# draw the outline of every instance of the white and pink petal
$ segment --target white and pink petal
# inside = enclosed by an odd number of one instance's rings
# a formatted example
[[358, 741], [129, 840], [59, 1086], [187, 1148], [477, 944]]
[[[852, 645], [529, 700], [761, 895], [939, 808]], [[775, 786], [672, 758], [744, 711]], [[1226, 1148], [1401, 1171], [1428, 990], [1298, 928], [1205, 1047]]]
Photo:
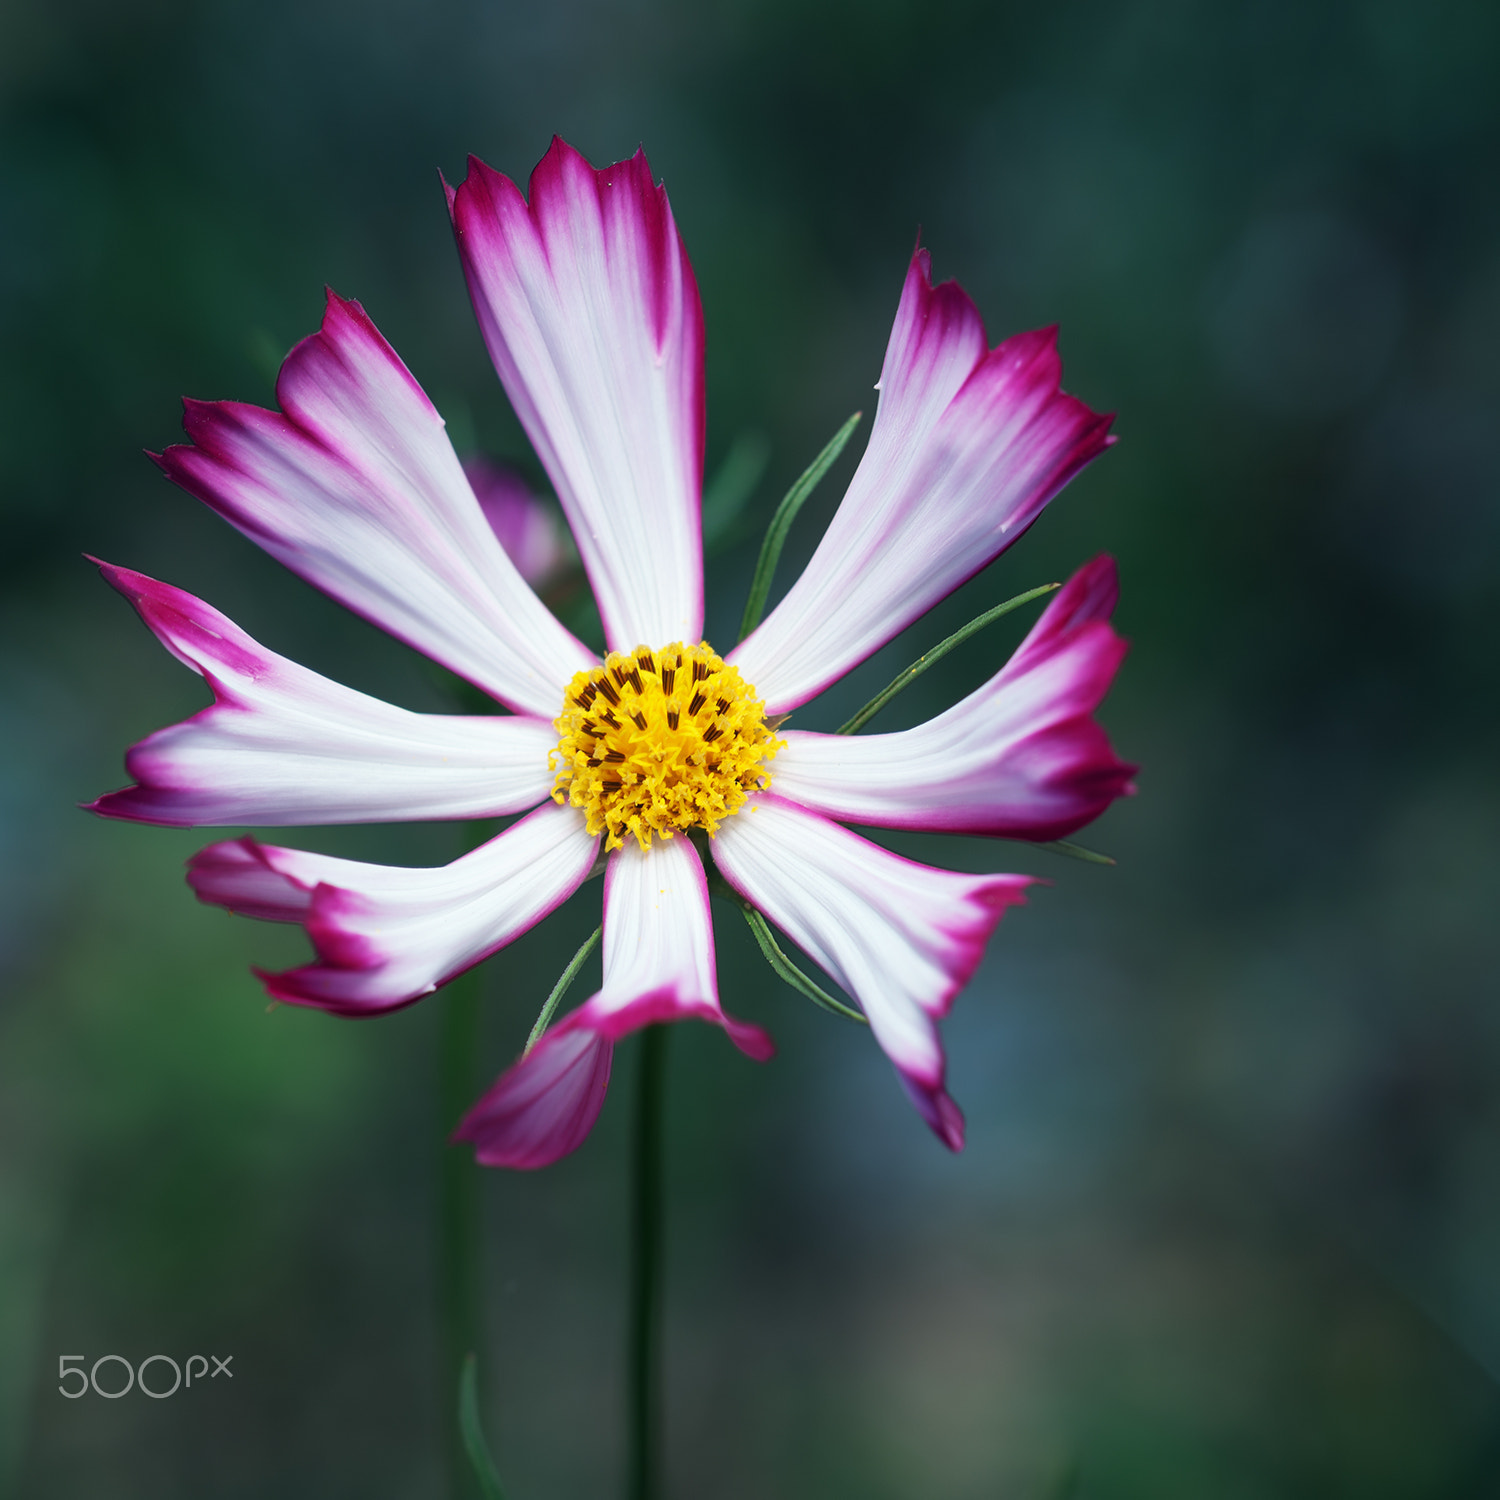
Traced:
[[364, 863], [242, 839], [212, 845], [190, 860], [188, 879], [201, 900], [247, 915], [302, 924], [313, 944], [316, 961], [282, 973], [260, 975], [273, 998], [349, 1015], [372, 1014], [402, 1006], [428, 993], [515, 939], [568, 898], [589, 875], [599, 841], [587, 834], [583, 817], [574, 809], [548, 804], [449, 865], [433, 868], [405, 868]]
[[606, 871], [602, 989], [551, 1029], [499, 1079], [462, 1121], [456, 1137], [473, 1142], [481, 1163], [526, 1168], [545, 1166], [579, 1146], [601, 1107], [614, 1041], [641, 1026], [695, 1018], [722, 1026], [739, 1049], [759, 1061], [773, 1055], [774, 1045], [763, 1028], [726, 1016], [719, 1001], [709, 897], [701, 859], [686, 836], [656, 842], [645, 852], [632, 840], [611, 856]]
[[171, 825], [293, 825], [488, 817], [525, 811], [546, 799], [553, 779], [546, 764], [557, 733], [547, 720], [523, 716], [450, 716], [413, 713], [342, 686], [263, 647], [219, 612], [191, 594], [128, 569], [100, 563], [104, 577], [128, 598], [163, 645], [209, 683], [216, 702], [192, 717], [154, 733], [127, 752], [126, 765], [136, 784], [97, 799], [91, 809], [107, 816]]
[[829, 528], [800, 577], [761, 626], [728, 656], [757, 689], [773, 714], [793, 709], [841, 677], [1009, 547], [1074, 474], [1109, 445], [1110, 417], [1098, 415], [1060, 389], [1061, 366], [1052, 329], [1017, 335], [990, 351], [978, 310], [954, 282], [931, 285], [929, 253], [919, 249], [911, 263], [879, 382], [880, 399], [868, 446]]
[[946, 1063], [936, 1025], [976, 969], [989, 936], [1007, 906], [1023, 902], [1031, 877], [1020, 875], [968, 875], [936, 869], [902, 858], [775, 794], [756, 794], [739, 814], [724, 823], [714, 841], [714, 861], [727, 880], [829, 973], [857, 1001], [925, 1121], [953, 1151], [963, 1147], [963, 1120], [945, 1089]]
[[501, 381], [559, 496], [595, 593], [611, 650], [699, 638], [702, 629], [701, 492], [704, 435], [703, 322], [697, 286], [663, 188], [654, 183], [644, 154], [599, 170], [556, 138], [529, 181], [529, 202], [511, 180], [471, 157], [467, 178], [449, 197], [455, 235], [480, 327]]
[[774, 1053], [772, 1041], [762, 1028], [727, 1017], [719, 1002], [709, 893], [702, 862], [694, 845], [685, 835], [656, 841], [645, 851], [632, 839], [612, 855], [605, 874], [602, 989], [573, 1015], [575, 1020], [616, 1038], [647, 1024], [693, 1018], [723, 1026], [736, 1046], [759, 1061]]
[[569, 677], [592, 663], [592, 656], [537, 599], [487, 524], [435, 408], [358, 303], [330, 294], [321, 330], [300, 343], [285, 360], [276, 386], [280, 412], [235, 402], [185, 402], [184, 426], [192, 442], [167, 448], [157, 459], [163, 471], [295, 572], [357, 612], [521, 712], [553, 715]]
[[1106, 693], [1128, 648], [1108, 623], [1119, 591], [1113, 559], [1102, 557], [1085, 566], [1059, 591], [1009, 663], [986, 684], [934, 719], [910, 729], [886, 734], [841, 736], [784, 730], [785, 745], [772, 764], [777, 793], [829, 817], [879, 826], [1039, 840], [1063, 838], [1101, 814], [1115, 798], [1130, 793], [1136, 768], [1119, 760], [1093, 714]]

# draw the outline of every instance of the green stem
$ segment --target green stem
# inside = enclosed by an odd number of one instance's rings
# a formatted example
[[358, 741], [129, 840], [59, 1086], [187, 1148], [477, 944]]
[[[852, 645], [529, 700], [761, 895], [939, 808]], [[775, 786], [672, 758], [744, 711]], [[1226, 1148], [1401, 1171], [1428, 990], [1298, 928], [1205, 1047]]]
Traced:
[[854, 734], [896, 696], [944, 656], [984, 627], [1017, 608], [1060, 587], [1059, 583], [1050, 583], [1022, 593], [985, 612], [939, 643], [899, 675], [835, 732], [841, 735]]
[[632, 1159], [632, 1241], [628, 1364], [629, 1438], [627, 1494], [630, 1500], [655, 1500], [659, 1490], [661, 1421], [660, 1396], [660, 1309], [662, 1274], [663, 1186], [663, 1117], [668, 1028], [658, 1023], [643, 1029], [638, 1100]]
[[439, 1092], [443, 1146], [439, 1169], [440, 1353], [440, 1409], [449, 1495], [455, 1500], [472, 1500], [478, 1492], [458, 1421], [462, 1373], [466, 1357], [477, 1354], [481, 1340], [481, 1291], [479, 1170], [469, 1148], [447, 1144], [447, 1138], [473, 1100], [477, 1083], [476, 1055], [480, 1013], [480, 977], [477, 969], [459, 977], [446, 986], [440, 995]]

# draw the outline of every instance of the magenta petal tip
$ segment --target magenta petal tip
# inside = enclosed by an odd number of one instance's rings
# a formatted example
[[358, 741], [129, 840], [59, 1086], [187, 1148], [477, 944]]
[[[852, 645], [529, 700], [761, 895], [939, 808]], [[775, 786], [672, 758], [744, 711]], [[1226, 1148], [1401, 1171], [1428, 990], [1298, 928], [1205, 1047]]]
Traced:
[[532, 1050], [516, 1062], [468, 1112], [455, 1131], [451, 1140], [473, 1143], [479, 1164], [528, 1171], [548, 1166], [578, 1148], [590, 1132], [603, 1105], [611, 1070], [613, 1046], [608, 1039], [587, 1027], [563, 1024], [543, 1037]]

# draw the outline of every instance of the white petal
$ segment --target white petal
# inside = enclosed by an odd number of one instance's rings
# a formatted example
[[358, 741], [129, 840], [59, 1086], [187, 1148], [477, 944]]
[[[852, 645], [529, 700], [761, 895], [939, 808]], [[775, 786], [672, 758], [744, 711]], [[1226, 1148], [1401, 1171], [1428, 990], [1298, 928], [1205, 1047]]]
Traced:
[[273, 997], [347, 1014], [368, 1014], [403, 1005], [429, 992], [519, 936], [571, 895], [592, 868], [598, 840], [587, 835], [584, 819], [575, 809], [548, 804], [485, 844], [444, 867], [415, 869], [370, 864], [258, 843], [248, 838], [209, 846], [190, 862], [189, 880], [202, 900], [266, 918], [303, 922], [318, 956], [316, 962], [277, 975], [261, 975]]
[[129, 751], [126, 765], [138, 784], [98, 799], [92, 809], [109, 816], [173, 825], [294, 825], [500, 816], [525, 810], [546, 799], [552, 783], [547, 757], [558, 736], [551, 722], [523, 716], [449, 716], [412, 713], [337, 684], [263, 647], [224, 616], [190, 594], [132, 571], [100, 564], [107, 579], [131, 600], [148, 626], [175, 656], [207, 679], [215, 694], [214, 706], [148, 737]]
[[[839, 819], [883, 826], [1043, 840], [1062, 838], [1098, 816], [1114, 798], [1129, 792], [1133, 767], [1120, 762], [1092, 714], [1107, 691], [1127, 648], [1107, 622], [1116, 594], [1113, 563], [1106, 556], [1087, 565], [1059, 592], [1010, 662], [985, 685], [936, 718], [906, 731], [869, 735], [830, 735], [785, 730], [785, 745], [772, 764], [776, 792], [808, 808]], [[1089, 606], [1096, 594], [1104, 600], [1102, 609]]]
[[573, 149], [556, 140], [531, 177], [529, 204], [510, 180], [471, 157], [468, 177], [451, 198], [455, 233], [477, 315], [498, 374], [560, 498], [589, 575], [612, 650], [698, 640], [702, 631], [701, 492], [703, 446], [703, 325], [697, 287], [663, 189], [654, 185], [643, 153], [597, 172]]
[[723, 1026], [740, 1050], [761, 1061], [774, 1053], [772, 1041], [761, 1028], [727, 1017], [719, 1004], [708, 893], [701, 861], [687, 837], [674, 837], [642, 851], [633, 839], [611, 855], [606, 872], [602, 990], [557, 1024], [499, 1078], [462, 1121], [456, 1137], [473, 1142], [480, 1162], [529, 1170], [546, 1165], [580, 1146], [602, 1107], [614, 1042], [630, 1031], [652, 1024], [695, 1018]]
[[758, 794], [722, 826], [713, 843], [714, 861], [727, 880], [821, 965], [862, 1006], [877, 1040], [905, 1079], [925, 1117], [955, 1150], [961, 1142], [961, 1123], [944, 1090], [945, 1063], [936, 1024], [978, 965], [986, 941], [1006, 906], [1022, 901], [1030, 876], [966, 875], [931, 868], [897, 856], [774, 794]]
[[655, 841], [645, 851], [632, 838], [611, 856], [606, 873], [602, 988], [569, 1021], [615, 1038], [648, 1023], [696, 1018], [724, 1026], [737, 1046], [758, 1059], [772, 1055], [771, 1041], [761, 1029], [725, 1016], [719, 1001], [709, 897], [702, 862], [687, 836]]
[[434, 407], [358, 304], [330, 295], [322, 329], [291, 351], [276, 386], [281, 413], [233, 402], [187, 402], [184, 425], [193, 443], [169, 447], [157, 460], [166, 473], [302, 577], [519, 711], [554, 716], [569, 678], [592, 663], [592, 656], [546, 609], [521, 577], [484, 518]]
[[1020, 536], [1067, 480], [1108, 445], [1109, 422], [1061, 391], [1054, 330], [1018, 335], [989, 352], [980, 315], [955, 282], [932, 287], [927, 252], [918, 250], [911, 265], [882, 370], [879, 403], [868, 446], [844, 499], [805, 571], [759, 628], [728, 656], [776, 714], [794, 708], [846, 673], [986, 565]]

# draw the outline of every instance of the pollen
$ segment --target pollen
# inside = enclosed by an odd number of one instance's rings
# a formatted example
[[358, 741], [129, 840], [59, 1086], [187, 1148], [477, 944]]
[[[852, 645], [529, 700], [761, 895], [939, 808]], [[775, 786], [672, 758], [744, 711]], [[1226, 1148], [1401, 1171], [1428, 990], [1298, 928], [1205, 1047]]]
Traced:
[[563, 709], [555, 724], [561, 737], [548, 762], [556, 775], [552, 798], [584, 811], [590, 835], [606, 834], [606, 850], [618, 849], [631, 834], [645, 850], [654, 838], [671, 839], [677, 832], [700, 827], [712, 837], [722, 821], [740, 808], [749, 794], [771, 784], [766, 764], [784, 744], [765, 722], [764, 705], [752, 688], [705, 643], [686, 647], [679, 641], [659, 650], [641, 646], [632, 653], [611, 652], [603, 665], [577, 674], [567, 688]]

